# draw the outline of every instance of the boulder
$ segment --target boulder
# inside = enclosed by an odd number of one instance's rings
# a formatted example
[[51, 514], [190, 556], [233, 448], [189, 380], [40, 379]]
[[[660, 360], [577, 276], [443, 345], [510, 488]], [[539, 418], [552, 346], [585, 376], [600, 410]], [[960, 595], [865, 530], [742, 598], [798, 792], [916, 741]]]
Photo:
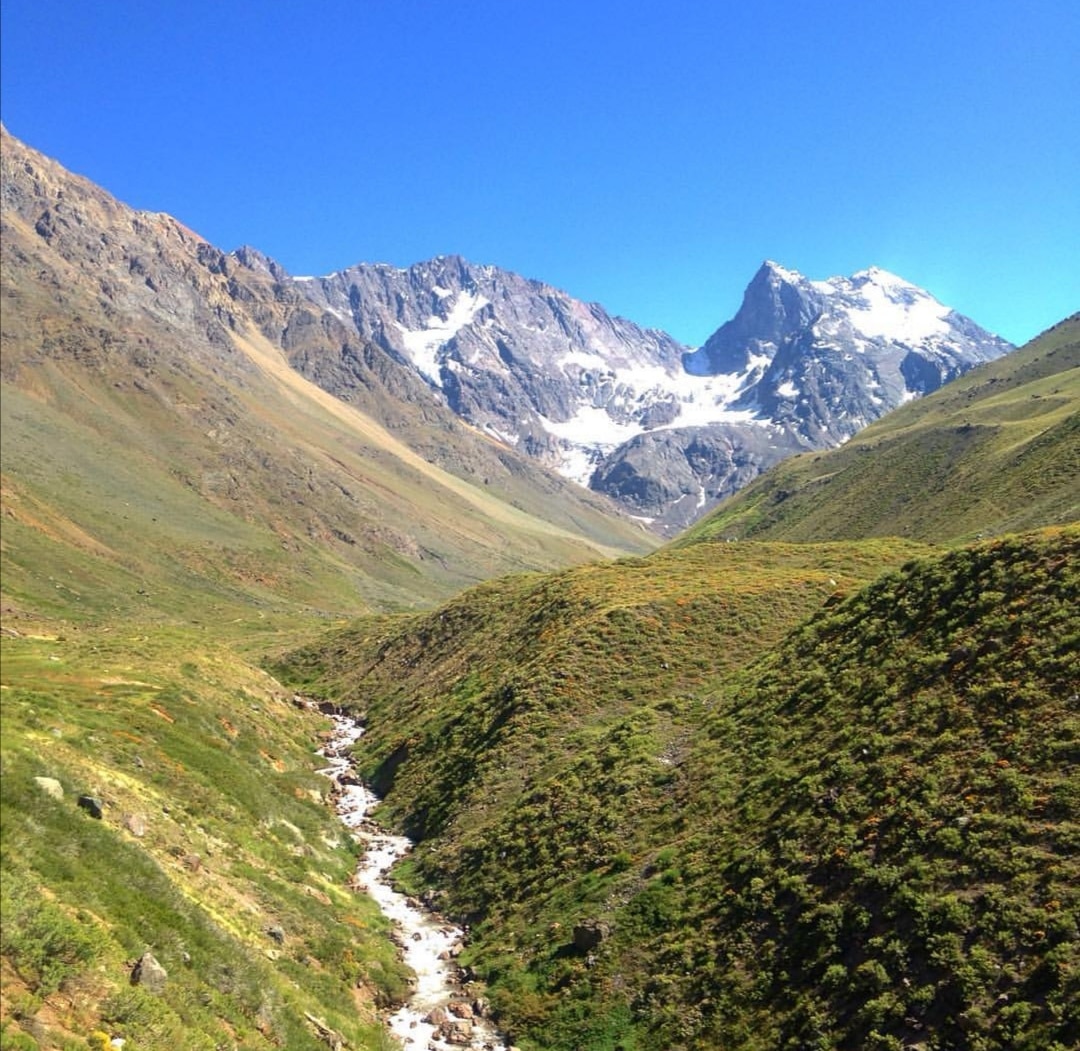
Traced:
[[133, 968], [130, 980], [132, 985], [139, 985], [154, 994], [160, 994], [163, 990], [167, 980], [168, 974], [166, 970], [150, 952], [145, 952]]
[[140, 838], [145, 835], [147, 826], [145, 818], [139, 814], [126, 814], [123, 819], [123, 825], [133, 836]]
[[598, 947], [610, 934], [610, 928], [606, 923], [596, 920], [587, 920], [573, 927], [573, 943], [576, 949], [583, 952], [587, 952]]
[[470, 1021], [462, 1019], [458, 1019], [441, 1026], [437, 1032], [446, 1043], [455, 1046], [469, 1046], [472, 1041], [473, 1027]]
[[56, 778], [41, 776], [36, 776], [34, 780], [43, 792], [51, 798], [58, 801], [64, 799], [64, 790], [60, 782]]
[[102, 819], [103, 815], [103, 805], [100, 799], [87, 794], [78, 796], [77, 804], [80, 808], [86, 810], [91, 817], [97, 819]]

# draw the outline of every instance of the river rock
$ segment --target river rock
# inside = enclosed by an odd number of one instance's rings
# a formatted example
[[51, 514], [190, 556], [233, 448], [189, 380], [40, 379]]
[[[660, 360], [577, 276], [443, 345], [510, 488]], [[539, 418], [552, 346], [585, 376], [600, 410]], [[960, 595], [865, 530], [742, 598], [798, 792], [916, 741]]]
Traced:
[[473, 1027], [471, 1021], [460, 1019], [444, 1024], [438, 1031], [447, 1043], [456, 1046], [468, 1046], [472, 1039]]

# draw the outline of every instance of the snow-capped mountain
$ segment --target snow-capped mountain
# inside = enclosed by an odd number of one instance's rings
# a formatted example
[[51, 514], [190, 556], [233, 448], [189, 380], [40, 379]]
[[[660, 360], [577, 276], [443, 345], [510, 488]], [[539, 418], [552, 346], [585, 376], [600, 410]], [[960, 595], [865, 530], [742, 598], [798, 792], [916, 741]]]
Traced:
[[793, 452], [836, 445], [897, 404], [934, 389], [977, 363], [1005, 354], [1012, 347], [909, 283], [875, 267], [846, 278], [815, 281], [768, 261], [748, 285], [740, 311], [698, 349], [683, 346], [661, 331], [645, 329], [543, 283], [451, 255], [402, 269], [365, 263], [325, 277], [292, 279], [305, 296], [412, 366], [457, 414], [495, 439], [535, 456], [567, 477], [612, 496], [630, 511], [666, 531], [678, 530], [773, 463]]
[[611, 449], [636, 434], [670, 422], [678, 412], [672, 390], [685, 375], [680, 359], [688, 349], [663, 333], [608, 315], [599, 305], [583, 303], [550, 286], [491, 266], [476, 266], [458, 257], [440, 257], [405, 269], [362, 264], [323, 278], [299, 279], [308, 298], [355, 324], [360, 333], [410, 362], [464, 419], [501, 441], [524, 450], [586, 485], [603, 449]]
[[699, 349], [683, 358], [688, 373], [734, 375], [742, 377], [735, 406], [752, 410], [756, 419], [782, 423], [815, 446], [842, 441], [895, 405], [933, 390], [978, 363], [994, 359], [1013, 347], [940, 303], [926, 291], [875, 266], [851, 276], [815, 281], [772, 262], [765, 262], [748, 286], [740, 311]]

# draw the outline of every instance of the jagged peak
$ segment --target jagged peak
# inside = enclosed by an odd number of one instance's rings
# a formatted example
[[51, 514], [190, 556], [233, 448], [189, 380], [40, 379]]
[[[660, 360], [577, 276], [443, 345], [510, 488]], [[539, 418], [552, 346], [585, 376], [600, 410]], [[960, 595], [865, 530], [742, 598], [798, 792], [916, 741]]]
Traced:
[[[270, 275], [276, 280], [281, 280], [292, 277], [286, 268], [276, 260], [260, 250], [249, 245], [242, 245], [228, 254], [242, 265], [253, 271], [261, 271]], [[298, 277], [294, 280], [304, 280], [306, 278]]]
[[774, 277], [786, 283], [796, 285], [806, 283], [806, 277], [799, 272], [770, 259], [765, 259], [758, 273]]

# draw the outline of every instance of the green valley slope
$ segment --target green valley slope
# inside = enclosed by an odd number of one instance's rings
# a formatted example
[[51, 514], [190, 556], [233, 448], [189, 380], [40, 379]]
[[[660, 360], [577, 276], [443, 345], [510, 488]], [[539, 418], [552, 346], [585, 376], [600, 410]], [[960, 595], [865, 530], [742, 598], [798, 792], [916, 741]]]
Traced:
[[[332, 1030], [350, 1047], [389, 1048], [376, 1012], [404, 995], [407, 979], [372, 903], [346, 887], [356, 851], [331, 812], [313, 753], [327, 722], [291, 700], [298, 689], [362, 711], [369, 728], [356, 762], [386, 797], [381, 817], [421, 839], [397, 878], [472, 926], [463, 964], [485, 981], [500, 1021], [525, 1051], [844, 1048], [1061, 1051], [1078, 1043], [1078, 561], [1076, 408], [1077, 320], [873, 426], [839, 450], [783, 464], [680, 541], [649, 556], [650, 538], [600, 502], [460, 425], [401, 364], [300, 300], [254, 250], [225, 255], [169, 217], [132, 211], [3, 134], [3, 659], [0, 802], [3, 824], [2, 1048], [103, 1048], [114, 1036], [143, 1051], [181, 1047], [316, 1050]], [[129, 982], [133, 962], [149, 949], [170, 975], [159, 993]], [[958, 547], [976, 534], [1053, 528]], [[99, 820], [76, 805], [82, 793], [102, 801]]]
[[[113, 1037], [143, 1051], [212, 1051], [223, 1046], [261, 1051], [276, 1048], [317, 1051], [327, 1045], [307, 1016], [318, 1018], [355, 1048], [390, 1049], [377, 1009], [404, 997], [409, 977], [389, 937], [390, 928], [372, 901], [346, 887], [355, 866], [355, 848], [327, 802], [330, 784], [314, 770], [320, 721], [291, 703], [290, 694], [226, 646], [195, 631], [115, 625], [107, 631], [3, 638], [0, 808], [3, 930], [0, 939], [0, 1045], [7, 1050], [105, 1048]], [[168, 974], [161, 990], [133, 982], [134, 963], [148, 950]], [[77, 802], [85, 795], [101, 803], [97, 819]]]
[[[603, 502], [459, 424], [405, 368], [290, 294], [249, 250], [228, 257], [169, 216], [134, 211], [2, 132], [2, 425], [2, 675], [0, 735], [3, 918], [0, 1047], [99, 1048], [115, 1037], [140, 1050], [325, 1048], [316, 1019], [357, 1049], [392, 1046], [377, 1013], [406, 995], [408, 979], [385, 922], [369, 899], [346, 886], [355, 865], [355, 847], [331, 808], [314, 753], [328, 720], [292, 704], [291, 693], [255, 666], [259, 656], [365, 611], [425, 608], [494, 573], [556, 568], [655, 546], [646, 534]], [[311, 347], [328, 348], [347, 374], [348, 400], [333, 397], [299, 371]], [[150, 950], [169, 974], [161, 992], [131, 984], [133, 963]], [[77, 805], [83, 794], [101, 802], [99, 819]]]

